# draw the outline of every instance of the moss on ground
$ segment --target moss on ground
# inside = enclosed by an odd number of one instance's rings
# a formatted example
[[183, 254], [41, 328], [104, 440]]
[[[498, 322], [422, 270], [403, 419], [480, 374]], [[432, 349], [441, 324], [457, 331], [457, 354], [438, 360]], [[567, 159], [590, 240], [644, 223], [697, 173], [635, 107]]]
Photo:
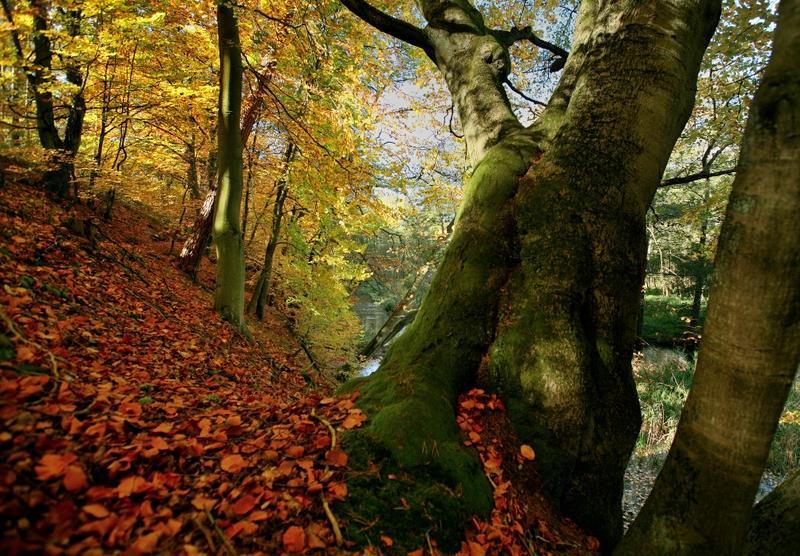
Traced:
[[350, 464], [354, 470], [348, 481], [348, 499], [336, 510], [344, 519], [344, 532], [347, 538], [362, 546], [382, 546], [380, 536], [388, 536], [394, 541], [393, 552], [406, 553], [426, 545], [428, 536], [444, 552], [457, 552], [463, 537], [464, 524], [473, 514], [484, 515], [491, 510], [491, 492], [487, 484], [467, 486], [457, 478], [459, 468], [464, 465], [469, 468], [462, 479], [478, 469], [471, 469], [476, 459], [462, 457], [460, 447], [456, 452], [447, 446], [439, 450], [439, 457], [431, 457], [428, 462], [410, 466], [399, 466], [391, 451], [386, 449], [369, 429], [349, 432], [343, 439], [343, 447], [350, 456]]

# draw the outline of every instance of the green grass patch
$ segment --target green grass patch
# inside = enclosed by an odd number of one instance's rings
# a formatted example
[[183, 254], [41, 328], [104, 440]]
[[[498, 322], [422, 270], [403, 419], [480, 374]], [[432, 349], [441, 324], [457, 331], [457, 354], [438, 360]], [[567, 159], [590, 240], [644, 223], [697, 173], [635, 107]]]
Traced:
[[[643, 457], [668, 451], [673, 439], [684, 403], [691, 387], [696, 363], [680, 350], [649, 347], [634, 358], [634, 370], [642, 413], [642, 425], [636, 446], [637, 456]], [[795, 380], [783, 411], [777, 431], [772, 442], [766, 470], [778, 476], [783, 476], [800, 467], [800, 381]]]
[[681, 338], [685, 332], [698, 332], [704, 322], [706, 311], [705, 303], [701, 304], [701, 308], [698, 326], [692, 327], [689, 323], [691, 317], [692, 299], [674, 296], [646, 295], [644, 301], [644, 316], [642, 330], [642, 339], [650, 345], [671, 345]]
[[682, 351], [662, 348], [646, 348], [642, 353], [637, 355], [634, 361], [635, 375], [642, 413], [642, 426], [637, 442], [637, 449], [645, 453], [659, 450], [668, 449], [673, 439], [684, 403], [691, 387], [694, 371], [694, 363], [685, 356]]

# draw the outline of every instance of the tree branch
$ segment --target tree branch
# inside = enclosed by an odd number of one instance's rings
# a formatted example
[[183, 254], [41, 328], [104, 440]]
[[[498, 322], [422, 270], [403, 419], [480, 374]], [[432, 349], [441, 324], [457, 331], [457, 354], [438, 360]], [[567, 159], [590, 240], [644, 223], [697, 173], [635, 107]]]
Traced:
[[523, 98], [539, 106], [546, 107], [548, 104], [528, 96], [523, 92], [514, 86], [507, 77], [504, 81], [505, 84], [508, 85], [511, 90]]
[[341, 0], [342, 4], [351, 12], [375, 28], [400, 40], [424, 50], [429, 57], [434, 58], [433, 46], [426, 35], [425, 31], [407, 22], [389, 15], [363, 0]]
[[512, 27], [510, 31], [500, 30], [492, 30], [491, 33], [504, 46], [509, 47], [517, 42], [527, 40], [539, 48], [546, 50], [556, 55], [556, 58], [550, 66], [550, 70], [554, 72], [562, 69], [566, 62], [569, 52], [564, 49], [537, 36], [533, 31], [531, 26], [527, 26], [523, 28]]
[[736, 168], [731, 168], [712, 172], [710, 171], [703, 171], [685, 176], [672, 178], [661, 181], [659, 188], [669, 187], [669, 186], [685, 184], [700, 180], [718, 176], [734, 174], [736, 172]]

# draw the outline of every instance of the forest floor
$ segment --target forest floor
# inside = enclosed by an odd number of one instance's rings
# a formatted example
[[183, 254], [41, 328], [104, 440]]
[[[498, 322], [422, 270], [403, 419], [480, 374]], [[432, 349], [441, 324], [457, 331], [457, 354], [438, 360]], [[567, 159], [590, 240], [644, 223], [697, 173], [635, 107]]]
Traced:
[[[238, 335], [213, 312], [210, 286], [194, 283], [175, 268], [168, 231], [134, 210], [118, 206], [111, 222], [103, 222], [87, 205], [54, 203], [38, 189], [7, 182], [0, 190], [0, 531], [0, 549], [7, 554], [57, 554], [154, 553], [213, 554], [354, 553], [345, 533], [355, 525], [346, 515], [337, 515], [338, 503], [347, 497], [348, 456], [336, 441], [345, 431], [362, 426], [366, 418], [353, 404], [357, 396], [333, 397], [335, 380], [311, 368], [296, 340], [276, 314], [251, 325], [253, 343]], [[458, 420], [466, 443], [475, 447], [495, 488], [495, 512], [485, 520], [474, 519], [467, 527], [460, 554], [592, 554], [599, 544], [553, 511], [541, 495], [525, 486], [536, 483], [534, 450], [510, 439], [501, 401], [475, 390], [460, 400]], [[361, 553], [397, 554], [378, 522], [370, 524], [376, 542]], [[413, 555], [437, 553], [434, 540], [428, 539]]]

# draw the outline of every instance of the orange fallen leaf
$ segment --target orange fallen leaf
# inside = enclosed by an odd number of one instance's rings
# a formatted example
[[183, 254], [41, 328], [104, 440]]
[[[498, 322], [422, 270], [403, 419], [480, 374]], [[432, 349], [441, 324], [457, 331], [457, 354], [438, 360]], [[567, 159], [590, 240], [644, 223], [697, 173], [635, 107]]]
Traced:
[[381, 542], [388, 548], [392, 547], [393, 546], [393, 542], [392, 538], [385, 535], [381, 535], [380, 538]]
[[82, 508], [84, 512], [97, 518], [103, 518], [108, 516], [109, 512], [103, 505], [99, 504], [88, 504]]
[[525, 460], [533, 461], [535, 458], [535, 453], [532, 447], [524, 443], [520, 448], [520, 453]]
[[121, 498], [129, 497], [134, 494], [140, 493], [147, 489], [148, 484], [145, 478], [140, 476], [131, 476], [123, 479], [120, 483], [117, 489], [118, 495]]
[[337, 467], [346, 467], [348, 460], [348, 455], [344, 452], [337, 449], [327, 451], [325, 456], [326, 462], [331, 465]]
[[237, 473], [248, 466], [244, 459], [241, 455], [237, 454], [233, 454], [223, 457], [220, 463], [221, 468], [226, 472]]
[[199, 510], [204, 511], [210, 511], [216, 504], [216, 500], [210, 499], [198, 494], [193, 498], [191, 502], [192, 506]]
[[119, 411], [129, 417], [137, 418], [141, 416], [142, 412], [142, 407], [140, 403], [134, 402], [125, 402], [120, 404]]
[[143, 535], [136, 540], [131, 547], [133, 553], [140, 554], [150, 553], [155, 551], [162, 533], [159, 531], [155, 531], [155, 532]]
[[172, 431], [173, 425], [170, 423], [165, 422], [158, 425], [156, 428], [152, 429], [153, 434], [154, 433], [169, 433]]
[[337, 483], [339, 482], [329, 484], [328, 489], [329, 493], [335, 498], [339, 499], [343, 499], [347, 497], [348, 491], [346, 483]]
[[352, 410], [344, 420], [341, 426], [345, 429], [351, 429], [359, 427], [366, 419], [366, 417], [360, 410], [356, 409]]
[[290, 553], [299, 553], [303, 551], [306, 543], [305, 532], [303, 528], [298, 526], [291, 526], [282, 534], [282, 542], [285, 549]]
[[59, 477], [65, 473], [67, 466], [77, 460], [77, 456], [73, 454], [45, 454], [41, 459], [38, 466], [35, 469], [38, 480], [48, 480]]
[[231, 507], [231, 510], [236, 514], [241, 516], [246, 514], [250, 512], [255, 506], [257, 502], [256, 498], [250, 495], [245, 495], [237, 500]]
[[80, 465], [73, 465], [75, 464], [67, 466], [63, 482], [65, 489], [70, 492], [75, 492], [88, 487], [88, 481], [85, 473], [83, 469]]
[[303, 456], [305, 450], [303, 446], [295, 445], [290, 447], [286, 449], [286, 452], [289, 457], [295, 458], [299, 458]]

